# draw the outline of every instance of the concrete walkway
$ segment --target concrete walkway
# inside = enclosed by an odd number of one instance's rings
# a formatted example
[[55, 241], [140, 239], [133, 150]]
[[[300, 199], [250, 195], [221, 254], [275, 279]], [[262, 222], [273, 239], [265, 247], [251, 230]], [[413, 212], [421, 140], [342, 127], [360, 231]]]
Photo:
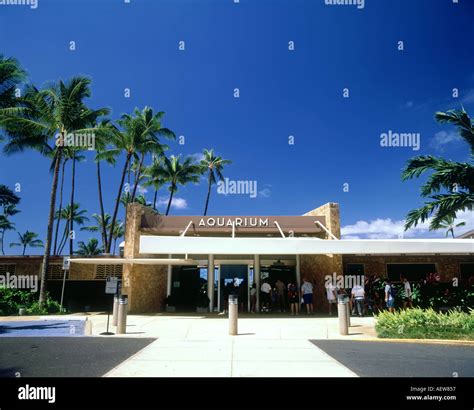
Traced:
[[[127, 334], [113, 337], [157, 337], [157, 340], [107, 373], [108, 377], [136, 376], [143, 377], [318, 377], [356, 377], [357, 375], [310, 342], [309, 339], [337, 339], [344, 338], [338, 334], [338, 323], [336, 318], [292, 317], [244, 316], [239, 319], [239, 336], [228, 336], [228, 320], [224, 317], [190, 315], [186, 316], [172, 315], [129, 315], [127, 325]], [[374, 338], [373, 329], [374, 322], [372, 318], [352, 318], [353, 325], [349, 339]], [[97, 335], [105, 330], [106, 315], [88, 316], [92, 323], [92, 334]]]

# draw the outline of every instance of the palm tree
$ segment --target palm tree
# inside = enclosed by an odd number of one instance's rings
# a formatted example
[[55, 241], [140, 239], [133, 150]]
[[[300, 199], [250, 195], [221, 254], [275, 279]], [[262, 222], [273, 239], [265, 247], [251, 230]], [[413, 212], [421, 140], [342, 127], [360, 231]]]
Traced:
[[20, 198], [8, 187], [6, 185], [0, 184], [0, 206], [5, 207], [3, 206], [10, 205], [16, 205], [20, 202]]
[[[96, 151], [96, 155], [95, 159], [98, 188], [98, 193], [101, 221], [105, 221], [107, 215], [110, 220], [110, 215], [106, 214], [104, 208], [102, 190], [101, 163], [101, 159], [106, 156], [105, 161], [109, 164], [115, 166], [116, 158], [114, 155], [105, 155], [107, 151], [108, 145], [111, 140], [113, 135], [118, 132], [117, 128], [108, 120], [104, 120], [95, 126], [96, 142], [95, 147]], [[100, 226], [103, 248], [104, 252], [107, 248], [107, 226], [109, 222], [101, 223], [97, 226]]]
[[165, 215], [168, 215], [170, 210], [174, 193], [177, 192], [179, 185], [185, 185], [191, 182], [198, 183], [203, 169], [198, 165], [194, 163], [192, 157], [187, 157], [181, 164], [180, 160], [180, 156], [172, 156], [168, 157], [163, 157], [163, 161], [154, 163], [149, 167], [148, 172], [149, 177], [153, 180], [161, 180], [169, 184], [170, 195]]
[[87, 244], [82, 241], [81, 240], [78, 244], [78, 251], [75, 252], [76, 255], [85, 256], [87, 257], [92, 256], [98, 256], [102, 254], [102, 250], [101, 249], [98, 245], [98, 240], [94, 238], [89, 240]]
[[208, 172], [208, 189], [205, 206], [204, 213], [205, 217], [207, 213], [211, 190], [212, 185], [217, 183], [216, 175], [220, 181], [225, 180], [222, 173], [224, 165], [231, 164], [230, 160], [223, 159], [222, 157], [214, 155], [214, 150], [212, 149], [210, 150], [204, 149], [203, 154], [203, 158], [200, 162], [200, 164], [203, 168], [203, 172]]
[[153, 207], [155, 211], [157, 210], [156, 206], [158, 190], [166, 183], [161, 174], [161, 170], [156, 176], [153, 170], [158, 170], [162, 167], [163, 161], [163, 157], [153, 156], [152, 160], [152, 164], [144, 169], [143, 174], [143, 178], [147, 180], [143, 184], [143, 186], [151, 186], [154, 188]]
[[72, 237], [70, 229], [70, 225], [67, 221], [73, 220], [77, 225], [81, 226], [89, 220], [85, 215], [87, 212], [87, 210], [80, 210], [80, 204], [74, 203], [72, 209], [69, 203], [59, 214], [59, 211], [56, 212], [55, 218], [61, 219], [66, 221], [63, 233], [58, 249], [58, 254], [61, 254], [67, 242], [67, 239]]
[[3, 255], [5, 255], [4, 250], [4, 237], [5, 231], [10, 230], [14, 230], [15, 228], [15, 224], [10, 221], [5, 215], [0, 215], [0, 248]]
[[0, 109], [16, 107], [19, 101], [15, 94], [15, 91], [19, 84], [25, 79], [26, 75], [24, 71], [17, 60], [11, 57], [7, 58], [0, 54]]
[[29, 246], [30, 247], [44, 247], [42, 240], [36, 239], [38, 236], [38, 234], [31, 232], [27, 230], [22, 236], [22, 234], [18, 232], [18, 235], [20, 239], [20, 243], [12, 243], [11, 242], [10, 247], [18, 246], [22, 246], [23, 250], [22, 255], [25, 255], [26, 248]]
[[114, 242], [113, 249], [113, 255], [115, 255], [116, 251], [116, 243], [118, 239], [124, 236], [125, 232], [124, 225], [122, 222], [118, 221], [117, 222], [114, 228], [113, 237]]
[[84, 99], [91, 97], [90, 86], [91, 80], [82, 76], [77, 76], [66, 82], [62, 81], [40, 90], [31, 85], [27, 87], [20, 108], [5, 109], [0, 111], [0, 124], [6, 131], [10, 138], [4, 149], [5, 153], [10, 154], [21, 152], [28, 148], [36, 149], [41, 153], [51, 152], [53, 148], [48, 143], [53, 139], [57, 145], [54, 149], [55, 155], [55, 163], [49, 205], [47, 231], [41, 276], [41, 282], [39, 300], [39, 306], [43, 305], [46, 294], [46, 273], [48, 269], [51, 248], [59, 171], [62, 159], [65, 137], [70, 133], [90, 133], [90, 126], [97, 118], [109, 114], [109, 109], [90, 110], [84, 103]]
[[439, 228], [437, 229], [446, 229], [446, 237], [450, 235], [451, 233], [453, 240], [454, 238], [454, 228], [455, 228], [467, 225], [466, 224], [465, 222], [461, 222], [457, 224], [455, 224], [455, 217], [451, 216], [452, 215], [447, 215], [439, 224]]
[[14, 229], [15, 224], [11, 223], [8, 218], [9, 217], [15, 215], [20, 212], [20, 211], [16, 209], [16, 205], [14, 204], [7, 204], [9, 205], [4, 205], [3, 209], [4, 213], [2, 216], [3, 218], [0, 225], [0, 244], [1, 250], [3, 255], [5, 255], [4, 250], [4, 239], [5, 231], [10, 230], [14, 230], [15, 228]]
[[[436, 112], [435, 119], [440, 123], [447, 123], [455, 125], [458, 129], [460, 135], [469, 146], [470, 150], [470, 162], [457, 162], [429, 155], [415, 157], [409, 160], [402, 173], [402, 180], [406, 180], [421, 176], [424, 172], [433, 171], [421, 189], [421, 196], [431, 198], [425, 205], [408, 213], [405, 223], [405, 230], [425, 221], [433, 215], [430, 225], [430, 229], [439, 229], [447, 216], [455, 218], [457, 211], [472, 210], [474, 203], [474, 168], [472, 161], [474, 154], [474, 127], [472, 121], [466, 112], [462, 110], [450, 110], [446, 112]], [[439, 193], [443, 189], [446, 193]]]
[[120, 153], [125, 152], [126, 158], [113, 211], [111, 224], [107, 241], [107, 246], [106, 253], [110, 253], [113, 233], [117, 218], [118, 210], [122, 194], [126, 173], [130, 169], [131, 161], [134, 160], [138, 163], [138, 167], [136, 171], [135, 184], [131, 197], [132, 202], [134, 200], [136, 191], [141, 174], [143, 163], [146, 153], [150, 153], [161, 154], [167, 147], [161, 144], [158, 136], [163, 135], [174, 138], [174, 134], [167, 129], [162, 129], [160, 121], [164, 113], [153, 114], [153, 110], [146, 106], [141, 113], [137, 107], [132, 115], [124, 114], [118, 122], [123, 131], [114, 133], [111, 137], [111, 142], [116, 148], [110, 149], [98, 156], [101, 159], [106, 159], [112, 156], [118, 156]]
[[[107, 213], [104, 214], [104, 216], [94, 213], [92, 216], [96, 223], [97, 224], [92, 226], [86, 227], [82, 227], [80, 231], [98, 232], [102, 233], [107, 231], [110, 226], [111, 220], [111, 216]], [[105, 236], [102, 239], [102, 249], [105, 250], [106, 248], [106, 243], [104, 240]]]

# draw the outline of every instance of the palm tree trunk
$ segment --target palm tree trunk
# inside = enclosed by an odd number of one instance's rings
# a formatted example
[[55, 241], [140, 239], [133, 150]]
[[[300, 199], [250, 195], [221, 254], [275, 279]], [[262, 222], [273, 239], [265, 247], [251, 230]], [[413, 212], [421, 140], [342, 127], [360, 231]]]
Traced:
[[67, 242], [67, 239], [69, 231], [69, 226], [68, 221], [67, 221], [64, 227], [63, 235], [62, 236], [59, 245], [58, 249], [58, 253], [60, 256]]
[[173, 196], [174, 194], [174, 187], [173, 184], [171, 187], [171, 191], [168, 204], [167, 207], [166, 214], [164, 215], [168, 215], [170, 210], [171, 205]]
[[[110, 227], [109, 235], [107, 244], [107, 248], [106, 253], [110, 253], [110, 249], [112, 244], [112, 237], [117, 217], [120, 200], [121, 195], [124, 183], [127, 170], [131, 156], [131, 154], [127, 154], [126, 160], [122, 174], [121, 180], [117, 196], [113, 215]], [[126, 215], [126, 211], [125, 209], [125, 213]]]
[[114, 239], [113, 256], [114, 254], [115, 256], [116, 250], [116, 246], [117, 238]]
[[141, 174], [142, 165], [144, 160], [145, 155], [146, 154], [142, 153], [141, 158], [137, 172], [135, 178], [135, 182], [134, 187], [131, 198], [131, 202], [134, 202], [136, 192]]
[[22, 256], [23, 255], [24, 256], [25, 255], [26, 247], [28, 246], [24, 245], [23, 250]]
[[107, 246], [107, 236], [105, 224], [105, 215], [103, 203], [102, 191], [101, 182], [101, 178], [100, 161], [98, 161], [97, 164], [97, 173], [98, 187], [98, 191], [100, 210], [101, 217], [102, 223], [101, 230], [103, 246], [103, 250], [106, 250]]
[[73, 225], [74, 221], [74, 204], [75, 182], [75, 172], [76, 154], [74, 151], [73, 154], [72, 171], [71, 192], [71, 196], [70, 205], [71, 209], [70, 222], [69, 220], [70, 225], [69, 234], [69, 254], [71, 258], [73, 255], [73, 241], [74, 241], [71, 235], [75, 236], [74, 235]]
[[62, 198], [63, 194], [64, 176], [65, 166], [67, 161], [67, 157], [63, 163], [62, 168], [62, 172], [60, 190], [60, 196], [58, 213], [58, 217], [55, 230], [55, 235], [54, 248], [53, 255], [57, 255], [57, 244], [59, 229], [60, 222], [61, 220], [60, 216], [62, 209]]
[[212, 170], [209, 170], [208, 185], [208, 189], [206, 201], [205, 205], [204, 216], [208, 215], [207, 214], [208, 207], [211, 191], [211, 185], [212, 187], [211, 180], [211, 176]]
[[56, 154], [56, 162], [54, 170], [50, 199], [48, 220], [47, 233], [45, 243], [45, 250], [44, 254], [40, 280], [41, 280], [39, 299], [39, 307], [42, 307], [45, 300], [47, 287], [46, 283], [47, 277], [47, 272], [49, 265], [54, 219], [57, 189], [59, 172], [62, 155], [61, 147], [58, 147]]
[[0, 237], [0, 244], [2, 255], [5, 255], [4, 250], [4, 237], [5, 229], [2, 229]]
[[156, 188], [155, 190], [153, 204], [153, 208], [156, 212], [156, 208], [157, 196], [158, 191]]

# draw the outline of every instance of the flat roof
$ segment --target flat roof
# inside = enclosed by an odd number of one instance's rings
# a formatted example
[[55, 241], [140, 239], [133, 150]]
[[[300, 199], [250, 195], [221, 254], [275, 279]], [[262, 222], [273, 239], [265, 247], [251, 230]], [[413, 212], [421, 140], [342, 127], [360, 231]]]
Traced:
[[316, 254], [353, 254], [377, 255], [386, 254], [474, 254], [474, 239], [403, 239], [381, 240], [366, 239], [354, 240], [323, 240], [315, 238], [294, 237], [284, 238], [241, 238], [164, 236], [140, 235], [139, 254], [225, 254], [229, 255], [250, 254], [264, 255], [285, 254], [307, 255]]

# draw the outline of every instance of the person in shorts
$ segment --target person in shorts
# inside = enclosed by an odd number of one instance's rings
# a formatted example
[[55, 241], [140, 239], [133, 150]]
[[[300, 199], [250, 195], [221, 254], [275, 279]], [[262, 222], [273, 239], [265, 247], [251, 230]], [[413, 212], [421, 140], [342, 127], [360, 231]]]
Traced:
[[385, 295], [385, 301], [387, 309], [392, 313], [396, 312], [395, 311], [395, 299], [393, 295], [394, 291], [393, 292], [391, 281], [387, 279], [385, 282], [385, 291], [384, 289]]
[[308, 315], [313, 314], [313, 285], [305, 278], [303, 278], [303, 283], [301, 287], [301, 293], [303, 297], [303, 303], [305, 304], [307, 312]]
[[331, 282], [330, 282], [326, 284], [326, 294], [328, 303], [329, 311], [329, 315], [332, 316], [332, 308], [337, 302], [337, 289], [335, 285]]
[[262, 308], [261, 311], [264, 312], [269, 312], [270, 308], [270, 294], [272, 290], [271, 286], [270, 285], [267, 281], [268, 280], [264, 280], [263, 284], [262, 284], [260, 289], [261, 293]]
[[289, 283], [288, 286], [288, 301], [292, 315], [298, 315], [299, 295], [297, 286], [293, 283]]

